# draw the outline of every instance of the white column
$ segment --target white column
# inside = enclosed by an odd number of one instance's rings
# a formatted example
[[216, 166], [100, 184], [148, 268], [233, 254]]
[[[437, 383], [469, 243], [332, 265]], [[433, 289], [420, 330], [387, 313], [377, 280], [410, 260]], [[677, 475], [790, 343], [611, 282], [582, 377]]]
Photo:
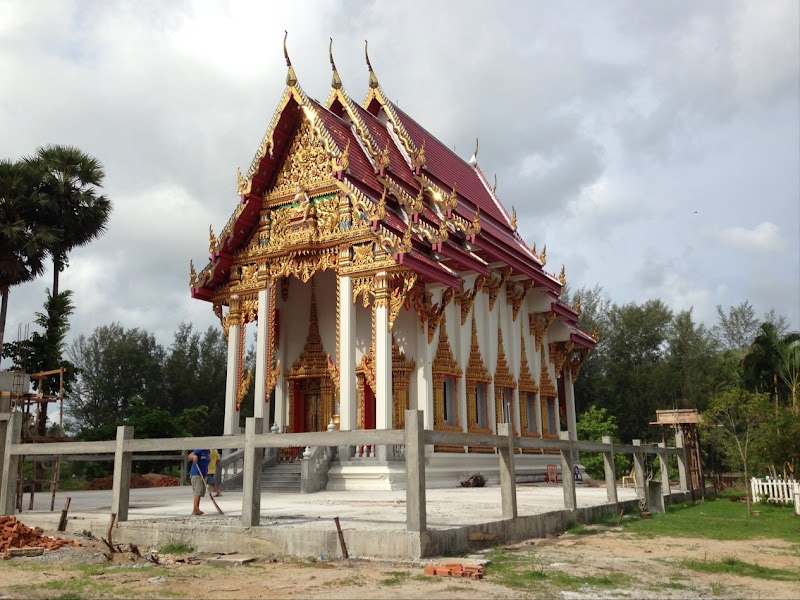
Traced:
[[269, 415], [266, 393], [266, 381], [270, 366], [267, 361], [268, 355], [268, 334], [270, 310], [269, 303], [269, 281], [267, 281], [266, 287], [258, 292], [258, 303], [255, 382], [254, 389], [254, 418], [263, 418]]
[[225, 400], [225, 412], [223, 430], [224, 435], [239, 434], [239, 413], [236, 407], [238, 387], [239, 359], [239, 350], [241, 331], [239, 318], [239, 296], [231, 296], [229, 310], [226, 318], [230, 324], [228, 330], [228, 353]]
[[355, 346], [356, 324], [355, 309], [352, 297], [352, 279], [348, 276], [339, 277], [339, 340], [338, 357], [340, 377], [340, 388], [339, 392], [340, 400], [340, 430], [355, 430], [357, 426], [357, 405], [355, 363]]
[[521, 328], [523, 315], [521, 309], [516, 321], [513, 318], [513, 307], [506, 305], [509, 327], [509, 336], [510, 356], [508, 357], [511, 364], [510, 368], [515, 378], [517, 385], [514, 390], [511, 410], [514, 430], [521, 434], [522, 430], [521, 425], [521, 409], [520, 405], [521, 399], [519, 391], [519, 385], [521, 370], [521, 348], [520, 337], [515, 326], [519, 323]]
[[[570, 440], [577, 441], [577, 431], [575, 401], [574, 388], [571, 375], [571, 369], [567, 360], [563, 373], [565, 388], [565, 395], [568, 431]], [[574, 449], [573, 461], [579, 463], [578, 451]]]
[[[458, 378], [456, 388], [458, 407], [458, 412], [463, 432], [468, 432], [467, 404], [466, 368], [469, 358], [471, 343], [471, 320], [467, 321], [466, 329], [461, 323], [460, 312], [460, 306], [454, 303], [453, 318], [446, 320], [453, 323], [455, 327], [454, 345], [455, 353], [455, 358], [462, 371], [462, 377]], [[446, 326], [446, 323], [442, 323], [439, 327]]]
[[388, 291], [386, 273], [381, 271], [377, 276], [374, 307], [375, 315], [376, 391], [376, 429], [392, 429], [392, 382], [391, 359], [391, 338], [388, 326]]
[[486, 298], [487, 306], [486, 317], [485, 321], [487, 325], [485, 333], [482, 339], [486, 341], [486, 352], [482, 355], [486, 357], [486, 365], [492, 376], [492, 381], [487, 386], [487, 403], [489, 406], [489, 425], [496, 434], [497, 430], [497, 418], [494, 376], [497, 367], [498, 349], [498, 316], [499, 310], [498, 305], [501, 300], [498, 296], [493, 310], [488, 310], [488, 297]]
[[[288, 323], [284, 321], [278, 323], [278, 328], [279, 338], [276, 340], [277, 344], [275, 361], [280, 361], [280, 369], [276, 381], [274, 402], [275, 402], [274, 422], [278, 427], [281, 432], [288, 422], [287, 417], [287, 396], [286, 381], [284, 377], [284, 371], [287, 367], [285, 350], [287, 342], [287, 335]], [[278, 301], [276, 297], [276, 306], [278, 306]]]
[[424, 428], [428, 430], [433, 430], [434, 426], [433, 391], [432, 363], [433, 359], [432, 346], [428, 343], [427, 332], [427, 320], [422, 320], [421, 328], [418, 328], [416, 333], [417, 337], [416, 381], [417, 387], [417, 409], [423, 411], [424, 415]]

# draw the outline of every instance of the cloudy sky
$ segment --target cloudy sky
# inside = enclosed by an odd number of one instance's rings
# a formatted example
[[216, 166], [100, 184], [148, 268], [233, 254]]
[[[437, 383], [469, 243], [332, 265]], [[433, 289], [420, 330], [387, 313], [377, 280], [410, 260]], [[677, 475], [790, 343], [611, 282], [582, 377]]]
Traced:
[[[713, 325], [717, 304], [726, 308], [748, 299], [760, 315], [772, 307], [798, 328], [800, 321], [800, 4], [795, 0], [731, 1], [485, 2], [369, 2], [328, 0], [313, 2], [163, 2], [0, 0], [0, 156], [15, 159], [47, 143], [72, 144], [98, 157], [106, 167], [105, 189], [115, 208], [106, 236], [72, 255], [61, 284], [76, 294], [72, 336], [114, 321], [151, 330], [167, 345], [181, 319], [204, 329], [215, 321], [209, 304], [189, 299], [188, 260], [201, 267], [207, 260], [208, 224], [220, 231], [236, 204], [236, 168], [247, 169], [284, 88], [283, 31], [289, 29], [289, 51], [300, 82], [308, 95], [324, 101], [329, 91], [328, 37], [332, 36], [338, 70], [350, 95], [360, 102], [368, 86], [362, 44], [369, 39], [371, 61], [386, 92], [408, 113], [467, 159], [480, 137], [479, 165], [490, 180], [497, 174], [500, 199], [518, 209], [520, 231], [528, 243], [547, 244], [548, 267], [557, 272], [564, 262], [571, 286], [601, 286], [613, 302], [622, 303], [661, 298], [675, 310], [693, 308], [695, 319]], [[51, 274], [11, 291], [6, 341], [16, 339], [19, 324], [31, 323], [52, 280]]]

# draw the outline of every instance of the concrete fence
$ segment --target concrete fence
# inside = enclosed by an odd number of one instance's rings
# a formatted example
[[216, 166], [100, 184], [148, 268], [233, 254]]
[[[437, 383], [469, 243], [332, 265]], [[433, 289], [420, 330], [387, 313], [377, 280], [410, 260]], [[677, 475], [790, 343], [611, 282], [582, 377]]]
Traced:
[[[263, 418], [247, 418], [244, 435], [183, 438], [134, 439], [134, 429], [128, 426], [118, 427], [116, 440], [92, 442], [72, 442], [41, 444], [19, 444], [22, 414], [18, 412], [0, 415], [0, 460], [3, 466], [0, 481], [0, 511], [5, 515], [14, 515], [18, 467], [21, 457], [41, 457], [57, 455], [114, 455], [113, 487], [111, 512], [116, 513], [118, 522], [128, 521], [131, 469], [134, 453], [149, 452], [182, 451], [187, 448], [241, 449], [244, 457], [243, 474], [242, 527], [250, 527], [260, 525], [262, 459], [266, 449], [292, 447], [333, 447], [370, 445], [380, 448], [393, 447], [404, 456], [406, 468], [406, 529], [411, 532], [427, 531], [425, 471], [425, 445], [496, 447], [499, 462], [502, 511], [503, 519], [517, 518], [515, 455], [520, 448], [559, 451], [565, 509], [573, 510], [577, 507], [573, 457], [578, 452], [597, 452], [603, 455], [608, 498], [609, 503], [618, 503], [613, 453], [628, 453], [633, 455], [638, 498], [646, 498], [645, 455], [657, 455], [661, 468], [661, 496], [671, 494], [668, 472], [668, 455], [676, 455], [678, 462], [680, 492], [688, 490], [687, 463], [681, 437], [677, 438], [677, 447], [642, 446], [637, 439], [630, 445], [613, 444], [607, 436], [602, 442], [573, 441], [568, 439], [568, 432], [562, 432], [559, 440], [513, 436], [508, 424], [498, 424], [498, 434], [483, 434], [424, 430], [422, 411], [406, 411], [404, 430], [369, 430], [296, 433], [265, 433]], [[323, 460], [312, 453], [305, 460]]]

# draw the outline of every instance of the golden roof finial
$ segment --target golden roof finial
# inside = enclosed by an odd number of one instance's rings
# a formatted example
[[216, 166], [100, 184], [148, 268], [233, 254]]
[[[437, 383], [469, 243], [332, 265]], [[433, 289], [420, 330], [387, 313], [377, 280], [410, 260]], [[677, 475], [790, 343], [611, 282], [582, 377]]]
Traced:
[[575, 304], [573, 308], [578, 315], [580, 315], [582, 311], [581, 303], [579, 294], [578, 296], [577, 294]]
[[562, 285], [562, 286], [566, 285], [566, 280], [565, 267], [562, 263], [562, 268], [559, 275], [559, 280]]
[[368, 54], [368, 42], [369, 41], [365, 40], [365, 55], [366, 61], [369, 71], [369, 87], [373, 89], [379, 87], [379, 83], [371, 65]]
[[342, 82], [336, 68], [332, 53], [332, 36], [329, 40], [329, 58], [332, 68], [332, 72], [331, 87], [337, 90], [342, 88]]
[[542, 252], [539, 258], [542, 265], [543, 266], [547, 265], [546, 264], [546, 244], [542, 247]]
[[285, 30], [285, 35], [283, 43], [283, 47], [286, 64], [288, 69], [287, 73], [286, 82], [287, 86], [294, 87], [297, 83], [297, 78], [293, 68], [288, 54], [287, 45], [288, 32], [289, 31]]
[[479, 140], [476, 136], [476, 144], [474, 152], [472, 156], [469, 161], [469, 164], [473, 166], [477, 166], [477, 159], [479, 147]]
[[517, 231], [517, 216], [515, 207], [512, 206], [512, 214], [510, 222], [510, 225], [513, 231]]
[[197, 277], [195, 268], [193, 262], [194, 261], [190, 259], [190, 276], [189, 287], [193, 287], [195, 283], [196, 277]]

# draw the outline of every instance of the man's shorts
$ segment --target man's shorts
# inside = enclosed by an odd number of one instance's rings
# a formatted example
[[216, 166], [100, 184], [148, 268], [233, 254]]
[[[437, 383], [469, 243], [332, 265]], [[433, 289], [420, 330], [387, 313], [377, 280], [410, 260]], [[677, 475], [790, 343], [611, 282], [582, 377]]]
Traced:
[[201, 496], [201, 497], [205, 495], [205, 485], [201, 476], [197, 475], [193, 475], [191, 478], [191, 482], [194, 496]]
[[207, 482], [209, 486], [215, 484], [215, 474], [213, 473], [209, 473], [206, 478], [206, 482]]

